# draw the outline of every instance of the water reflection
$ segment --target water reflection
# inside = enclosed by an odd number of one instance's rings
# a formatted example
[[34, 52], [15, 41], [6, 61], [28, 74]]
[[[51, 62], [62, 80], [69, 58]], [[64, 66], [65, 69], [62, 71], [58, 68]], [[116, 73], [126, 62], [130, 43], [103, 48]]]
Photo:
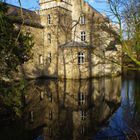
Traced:
[[102, 130], [98, 132], [97, 136], [96, 134], [96, 139], [99, 140], [118, 139], [120, 140], [133, 139], [139, 140], [140, 136], [140, 112], [138, 111], [140, 107], [140, 103], [139, 99], [140, 95], [140, 91], [138, 83], [140, 83], [136, 80], [132, 79], [125, 79], [122, 84], [121, 97], [121, 105], [115, 113], [110, 118], [106, 127], [102, 128]]
[[30, 130], [33, 134], [33, 139], [36, 140], [79, 140], [90, 139], [94, 137], [95, 133], [104, 125], [106, 121], [114, 112], [119, 107], [121, 99], [120, 96], [121, 84], [121, 80], [120, 76], [115, 78], [103, 78], [91, 80], [66, 80], [68, 81], [62, 80], [45, 80], [33, 81], [28, 84], [27, 91], [25, 97], [25, 105], [26, 107], [24, 113], [24, 118], [26, 125], [26, 129]]

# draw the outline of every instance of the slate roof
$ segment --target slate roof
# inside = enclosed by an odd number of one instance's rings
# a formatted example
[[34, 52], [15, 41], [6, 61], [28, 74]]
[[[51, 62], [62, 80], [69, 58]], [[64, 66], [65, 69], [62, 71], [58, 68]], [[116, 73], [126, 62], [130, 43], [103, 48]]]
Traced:
[[24, 25], [27, 25], [40, 28], [44, 28], [43, 27], [41, 24], [40, 15], [39, 15], [34, 11], [29, 10], [24, 8], [21, 8], [10, 4], [4, 3], [7, 5], [8, 9], [7, 14], [13, 22], [22, 23], [23, 23], [24, 20]]
[[59, 47], [85, 47], [90, 46], [84, 42], [71, 41], [69, 42], [68, 42], [64, 44], [63, 44]]

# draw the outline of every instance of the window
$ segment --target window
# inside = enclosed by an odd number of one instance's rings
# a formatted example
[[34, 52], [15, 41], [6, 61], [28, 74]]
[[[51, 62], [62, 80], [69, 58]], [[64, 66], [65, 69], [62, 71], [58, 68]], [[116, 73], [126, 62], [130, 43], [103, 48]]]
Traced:
[[86, 39], [86, 35], [85, 31], [81, 31], [81, 41], [85, 41]]
[[42, 90], [40, 93], [40, 99], [43, 100], [44, 96], [44, 92]]
[[81, 110], [80, 113], [81, 120], [85, 120], [87, 117], [87, 112], [85, 110]]
[[48, 96], [48, 99], [51, 103], [52, 101], [53, 97], [52, 99], [52, 94]]
[[81, 128], [80, 132], [83, 136], [85, 133], [85, 129], [86, 129], [84, 125], [82, 125]]
[[83, 14], [80, 18], [80, 24], [85, 24], [85, 16]]
[[49, 118], [51, 121], [53, 117], [53, 113], [51, 109], [49, 112]]
[[51, 24], [51, 16], [52, 15], [48, 14], [47, 19], [48, 24]]
[[66, 15], [64, 15], [64, 25], [66, 25], [67, 24], [66, 19]]
[[85, 59], [84, 53], [80, 52], [78, 54], [78, 64], [83, 64], [84, 63], [84, 59]]
[[51, 43], [51, 34], [49, 32], [47, 36], [48, 38], [48, 42]]
[[32, 110], [30, 113], [30, 122], [33, 123], [34, 119], [34, 112]]
[[80, 92], [78, 94], [78, 103], [79, 105], [83, 105], [85, 102], [85, 97], [84, 93]]
[[52, 128], [50, 126], [48, 129], [48, 133], [51, 138], [52, 136]]
[[47, 92], [47, 97], [50, 102], [52, 102], [53, 98], [52, 93], [51, 92]]
[[43, 56], [41, 55], [39, 55], [39, 64], [43, 64]]
[[52, 61], [52, 57], [51, 53], [48, 53], [48, 62], [51, 63]]

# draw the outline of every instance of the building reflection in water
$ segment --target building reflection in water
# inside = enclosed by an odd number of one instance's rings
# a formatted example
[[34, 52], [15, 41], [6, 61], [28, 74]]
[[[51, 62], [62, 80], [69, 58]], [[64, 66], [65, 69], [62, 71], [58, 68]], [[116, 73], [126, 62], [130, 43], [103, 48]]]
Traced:
[[78, 140], [87, 139], [94, 136], [94, 135], [118, 107], [119, 107], [120, 103], [121, 77], [116, 77], [114, 78], [104, 78], [89, 80], [59, 80], [44, 80], [32, 81], [28, 84], [27, 91], [25, 98], [26, 103], [25, 112], [24, 116], [26, 124], [26, 129], [30, 130], [33, 134], [33, 139], [38, 140], [36, 139], [51, 140]]

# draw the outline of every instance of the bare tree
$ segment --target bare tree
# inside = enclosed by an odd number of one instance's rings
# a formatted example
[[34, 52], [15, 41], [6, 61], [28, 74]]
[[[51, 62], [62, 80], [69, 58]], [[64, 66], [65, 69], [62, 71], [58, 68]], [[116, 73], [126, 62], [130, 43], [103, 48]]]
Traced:
[[140, 66], [139, 51], [140, 53], [140, 2], [137, 0], [108, 0], [109, 8], [110, 8], [109, 11], [110, 16], [114, 19], [116, 25], [118, 26], [119, 30], [119, 40], [122, 46], [122, 49], [124, 53], [131, 61], [132, 62], [138, 67]]

